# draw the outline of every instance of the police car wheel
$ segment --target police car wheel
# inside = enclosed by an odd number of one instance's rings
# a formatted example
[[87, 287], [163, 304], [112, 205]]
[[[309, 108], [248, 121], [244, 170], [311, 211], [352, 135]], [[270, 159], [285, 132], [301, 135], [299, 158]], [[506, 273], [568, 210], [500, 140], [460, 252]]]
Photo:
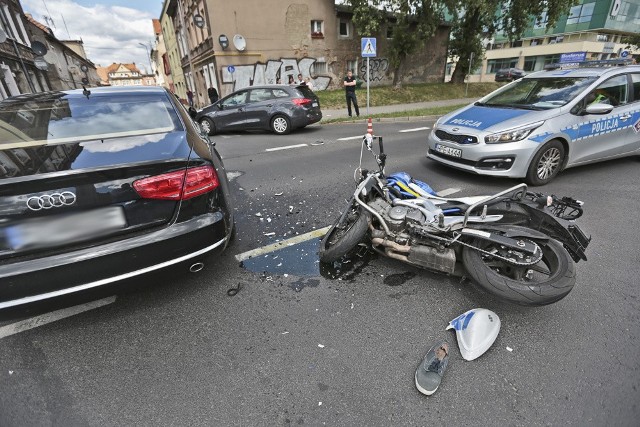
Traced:
[[557, 140], [552, 140], [543, 146], [534, 157], [529, 166], [525, 181], [532, 186], [537, 186], [546, 184], [552, 180], [559, 172], [564, 164], [565, 154], [565, 149], [561, 142]]

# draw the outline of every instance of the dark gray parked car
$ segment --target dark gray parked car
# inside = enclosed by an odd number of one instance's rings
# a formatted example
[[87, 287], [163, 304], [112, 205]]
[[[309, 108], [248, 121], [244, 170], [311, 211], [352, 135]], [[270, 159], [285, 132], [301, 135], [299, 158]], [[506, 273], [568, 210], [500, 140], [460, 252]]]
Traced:
[[252, 86], [236, 91], [205, 108], [197, 112], [195, 119], [209, 135], [227, 131], [257, 129], [271, 130], [278, 134], [288, 134], [291, 130], [304, 127], [322, 120], [319, 98], [305, 85], [296, 86], [280, 85], [267, 85], [265, 86]]
[[495, 79], [496, 82], [501, 82], [506, 81], [510, 82], [521, 78], [525, 76], [526, 74], [524, 70], [516, 68], [507, 68], [505, 69], [501, 69], [496, 72]]

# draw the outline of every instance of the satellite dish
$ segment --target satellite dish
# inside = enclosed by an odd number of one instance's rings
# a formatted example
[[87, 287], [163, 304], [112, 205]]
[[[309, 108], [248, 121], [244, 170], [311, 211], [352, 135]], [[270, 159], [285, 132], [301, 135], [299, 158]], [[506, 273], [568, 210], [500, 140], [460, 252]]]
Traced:
[[246, 48], [246, 42], [245, 38], [241, 35], [240, 34], [236, 34], [233, 38], [233, 42], [236, 49], [240, 51], [244, 51]]
[[4, 30], [0, 28], [0, 43], [4, 43], [7, 39], [7, 35], [5, 31]]
[[45, 45], [41, 42], [37, 41], [33, 41], [31, 45], [31, 47], [34, 53], [39, 56], [44, 56], [47, 52], [48, 51]]

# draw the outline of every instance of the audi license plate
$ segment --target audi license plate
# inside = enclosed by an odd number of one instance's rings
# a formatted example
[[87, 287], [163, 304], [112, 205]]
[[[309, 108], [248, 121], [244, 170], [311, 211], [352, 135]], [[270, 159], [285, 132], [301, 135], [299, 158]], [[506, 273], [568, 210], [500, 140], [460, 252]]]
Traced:
[[39, 218], [8, 227], [5, 231], [9, 246], [14, 250], [44, 248], [91, 239], [123, 228], [127, 225], [122, 207], [116, 206], [111, 206], [105, 208], [84, 212], [57, 216], [53, 218]]
[[435, 151], [436, 151], [443, 154], [455, 157], [459, 157], [458, 158], [462, 156], [462, 150], [454, 148], [439, 144], [435, 144]]

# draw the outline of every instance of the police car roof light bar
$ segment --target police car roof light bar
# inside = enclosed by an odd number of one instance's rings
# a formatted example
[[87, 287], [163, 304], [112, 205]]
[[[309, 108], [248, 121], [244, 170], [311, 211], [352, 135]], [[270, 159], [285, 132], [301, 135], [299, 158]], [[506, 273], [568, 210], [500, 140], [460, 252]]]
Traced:
[[618, 66], [631, 65], [633, 61], [630, 57], [625, 59], [601, 60], [594, 60], [577, 62], [565, 63], [555, 63], [547, 64], [544, 68], [545, 70], [550, 71], [559, 69], [574, 68], [602, 67], [613, 66]]

